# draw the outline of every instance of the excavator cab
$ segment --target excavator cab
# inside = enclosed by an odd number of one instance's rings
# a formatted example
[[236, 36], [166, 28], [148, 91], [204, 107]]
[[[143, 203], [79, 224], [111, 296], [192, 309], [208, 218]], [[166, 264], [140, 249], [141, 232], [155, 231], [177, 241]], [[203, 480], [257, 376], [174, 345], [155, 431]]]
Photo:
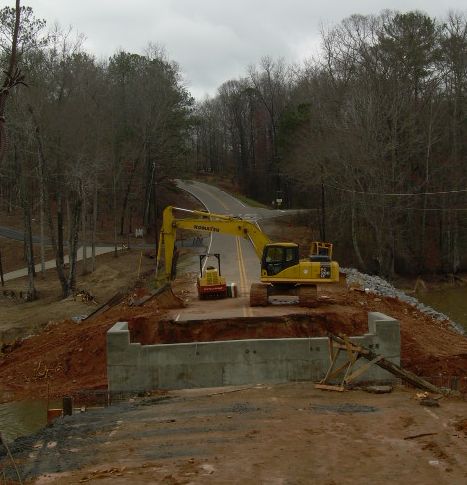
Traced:
[[266, 271], [268, 276], [274, 276], [287, 268], [299, 264], [299, 248], [297, 244], [291, 243], [278, 243], [276, 244], [270, 244], [265, 246], [264, 249], [261, 264], [261, 269]]

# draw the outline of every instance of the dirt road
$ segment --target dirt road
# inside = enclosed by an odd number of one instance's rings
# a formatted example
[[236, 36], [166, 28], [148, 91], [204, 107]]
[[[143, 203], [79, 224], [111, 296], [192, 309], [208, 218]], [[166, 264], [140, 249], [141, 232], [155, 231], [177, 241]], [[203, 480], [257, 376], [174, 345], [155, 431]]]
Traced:
[[103, 484], [150, 483], [179, 484], [197, 483], [288, 484], [353, 484], [357, 483], [392, 484], [463, 484], [467, 479], [466, 403], [453, 400], [443, 400], [440, 407], [433, 410], [420, 406], [412, 391], [398, 390], [391, 394], [375, 395], [359, 391], [332, 393], [315, 390], [311, 383], [291, 383], [283, 385], [177, 391], [67, 418], [63, 422], [15, 445], [15, 456], [25, 477], [38, 479], [35, 483], [73, 484], [98, 482]]

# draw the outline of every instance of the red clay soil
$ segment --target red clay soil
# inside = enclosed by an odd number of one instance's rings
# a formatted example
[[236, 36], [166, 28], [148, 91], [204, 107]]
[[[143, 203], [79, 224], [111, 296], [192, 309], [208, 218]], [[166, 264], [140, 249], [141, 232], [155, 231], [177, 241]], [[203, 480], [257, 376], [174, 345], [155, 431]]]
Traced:
[[106, 331], [117, 321], [126, 320], [135, 315], [150, 316], [156, 318], [165, 314], [155, 298], [142, 307], [129, 306], [127, 299], [99, 316], [79, 323], [68, 320], [51, 323], [40, 334], [15, 343], [9, 348], [4, 348], [5, 355], [0, 360], [0, 399], [5, 401], [29, 396], [46, 397], [49, 389], [49, 395], [59, 397], [78, 390], [106, 388]]
[[128, 322], [132, 341], [144, 344], [162, 344], [253, 339], [295, 338], [317, 337], [326, 336], [327, 332], [342, 333], [349, 335], [359, 335], [369, 331], [363, 315], [353, 315], [351, 319], [332, 311], [318, 314], [292, 314], [284, 316], [240, 317], [227, 320], [203, 320], [186, 322], [186, 321], [179, 322], [163, 320], [155, 323], [153, 319], [140, 316], [133, 318]]
[[358, 305], [366, 311], [379, 311], [392, 316], [400, 321], [401, 335], [401, 362], [403, 367], [421, 376], [459, 376], [467, 385], [467, 337], [458, 334], [447, 321], [440, 322], [417, 310], [410, 305], [393, 298], [384, 298], [369, 294], [350, 291], [346, 297], [347, 303], [354, 307]]
[[289, 315], [280, 319], [268, 317], [262, 325], [257, 319], [239, 319], [227, 324], [214, 321], [187, 323], [167, 322], [164, 308], [178, 303], [169, 297], [149, 300], [143, 307], [129, 306], [128, 299], [101, 315], [79, 324], [68, 320], [49, 324], [41, 334], [16, 343], [0, 358], [0, 399], [10, 400], [28, 396], [45, 397], [50, 385], [50, 396], [58, 396], [84, 389], [98, 389], [106, 387], [106, 332], [117, 320], [129, 321], [132, 340], [145, 344], [254, 338], [302, 337], [324, 335], [326, 331], [358, 335], [367, 332], [367, 311], [379, 311], [397, 318], [401, 324], [401, 354], [403, 367], [423, 376], [459, 376], [462, 388], [467, 387], [467, 338], [455, 333], [446, 322], [437, 322], [408, 305], [397, 300], [354, 291], [341, 287], [332, 296], [332, 303], [309, 311], [308, 315]]
[[258, 338], [310, 337], [323, 336], [328, 332], [352, 335], [361, 335], [368, 332], [367, 315], [368, 311], [379, 311], [397, 318], [401, 325], [401, 354], [403, 367], [423, 376], [449, 375], [463, 377], [467, 376], [467, 338], [458, 334], [447, 322], [436, 321], [407, 304], [393, 298], [383, 298], [342, 288], [333, 295], [331, 304], [312, 310], [307, 314], [292, 314], [282, 317], [235, 318], [229, 321], [209, 320], [186, 322], [165, 321], [160, 318], [157, 322], [151, 317], [139, 316], [130, 320], [129, 325], [132, 341], [144, 344], [156, 344]]

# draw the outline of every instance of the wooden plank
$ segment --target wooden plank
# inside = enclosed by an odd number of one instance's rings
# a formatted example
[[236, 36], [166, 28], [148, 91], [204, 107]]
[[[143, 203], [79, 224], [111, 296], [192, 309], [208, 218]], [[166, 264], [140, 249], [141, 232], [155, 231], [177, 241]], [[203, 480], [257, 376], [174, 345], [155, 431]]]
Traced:
[[[375, 364], [387, 371], [418, 388], [427, 390], [434, 393], [443, 395], [450, 394], [450, 390], [443, 390], [423, 379], [393, 363], [381, 356], [381, 359]], [[368, 360], [371, 361], [375, 359], [378, 355], [365, 347], [361, 347], [360, 354]], [[329, 333], [328, 336], [340, 344], [345, 345], [345, 340], [341, 337]]]
[[343, 379], [342, 378], [341, 386], [344, 386], [346, 382], [348, 374], [353, 367], [354, 363], [355, 362], [349, 361], [348, 366], [345, 372]]
[[383, 358], [380, 354], [379, 356], [363, 365], [358, 369], [348, 376], [345, 382], [348, 383], [352, 381], [352, 380], [366, 372], [371, 366], [379, 361]]
[[[446, 389], [442, 389], [419, 377], [414, 374], [383, 358], [377, 363], [377, 365], [405, 381], [421, 389], [424, 389], [437, 394], [444, 394], [442, 395], [450, 394], [450, 390]], [[369, 358], [366, 355], [365, 358]]]
[[338, 386], [322, 384], [316, 384], [313, 386], [317, 389], [335, 391], [342, 392], [346, 389], [342, 386]]
[[333, 362], [334, 354], [334, 343], [332, 339], [330, 338], [328, 338], [328, 344], [329, 354], [330, 364], [334, 363]]
[[358, 351], [353, 350], [353, 343], [347, 338], [349, 337], [344, 337], [345, 344], [346, 350], [348, 357], [349, 362], [354, 363], [357, 357], [358, 353]]
[[81, 321], [85, 321], [92, 317], [93, 317], [105, 312], [108, 309], [117, 304], [123, 299], [125, 295], [120, 292], [118, 292], [115, 294], [107, 301], [91, 313], [85, 318]]
[[343, 370], [347, 367], [347, 369], [350, 363], [347, 361], [338, 368], [329, 374], [325, 379], [326, 380], [320, 381], [323, 383], [332, 378], [335, 377]]
[[415, 438], [430, 436], [438, 434], [437, 432], [430, 432], [428, 433], [422, 433], [405, 437], [404, 436], [404, 440], [406, 440], [417, 439]]
[[167, 283], [161, 287], [156, 290], [155, 290], [149, 295], [147, 295], [139, 300], [139, 301], [135, 303], [135, 306], [142, 306], [146, 303], [162, 293], [167, 290], [170, 286], [171, 285]]
[[324, 378], [324, 379], [321, 380], [321, 384], [322, 383], [326, 382], [333, 370], [335, 364], [339, 355], [340, 351], [340, 349], [338, 349], [328, 370]]

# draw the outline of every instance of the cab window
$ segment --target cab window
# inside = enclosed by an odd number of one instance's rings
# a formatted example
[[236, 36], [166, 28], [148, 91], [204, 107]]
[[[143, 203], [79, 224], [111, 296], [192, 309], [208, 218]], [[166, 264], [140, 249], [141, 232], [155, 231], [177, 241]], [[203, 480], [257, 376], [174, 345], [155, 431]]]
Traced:
[[271, 276], [275, 275], [288, 267], [298, 264], [298, 247], [289, 247], [271, 246], [265, 248], [262, 263], [262, 268], [266, 270], [267, 274]]

